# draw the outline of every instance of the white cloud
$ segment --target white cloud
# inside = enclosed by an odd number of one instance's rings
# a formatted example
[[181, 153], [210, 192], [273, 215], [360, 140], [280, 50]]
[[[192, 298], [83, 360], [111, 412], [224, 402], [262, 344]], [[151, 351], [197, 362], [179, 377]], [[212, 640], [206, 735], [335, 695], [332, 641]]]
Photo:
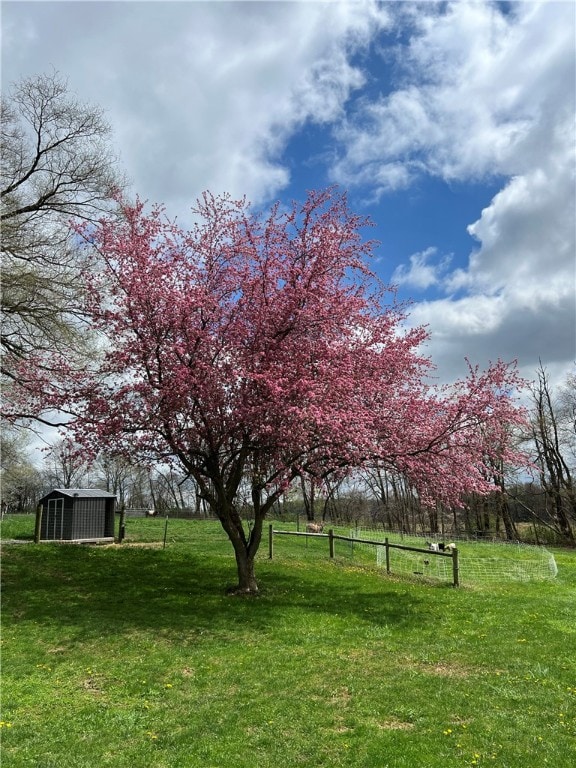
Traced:
[[475, 295], [454, 300], [448, 299], [414, 304], [409, 323], [429, 325], [432, 335], [427, 350], [437, 366], [438, 374], [442, 380], [449, 381], [466, 373], [464, 357], [469, 356], [473, 362], [484, 366], [498, 358], [509, 361], [517, 360], [522, 374], [528, 379], [533, 378], [540, 359], [553, 371], [556, 382], [560, 381], [573, 365], [576, 355], [574, 340], [576, 321], [575, 297], [566, 294], [551, 302], [545, 297], [539, 301], [536, 296], [513, 292], [497, 296]]
[[[281, 154], [288, 138], [307, 121], [323, 124], [340, 118], [348, 95], [363, 84], [363, 72], [349, 63], [348, 49], [363, 47], [387, 21], [387, 12], [372, 0], [349, 3], [106, 3], [47, 3], [30, 9], [26, 3], [10, 7], [11, 27], [21, 31], [6, 41], [4, 79], [10, 79], [10, 60], [23, 45], [27, 49], [16, 57], [27, 62], [31, 74], [52, 65], [69, 75], [71, 86], [86, 99], [106, 106], [121, 154], [136, 189], [145, 196], [165, 203], [173, 211], [185, 212], [202, 191], [227, 192], [260, 203], [277, 195], [289, 182], [289, 169], [282, 164]], [[32, 29], [38, 34], [34, 49], [28, 45], [23, 33]], [[50, 28], [50, 35], [42, 35], [43, 27]]]
[[416, 26], [409, 45], [397, 52], [407, 85], [374, 102], [365, 104], [361, 112], [343, 124], [337, 135], [346, 149], [334, 169], [335, 177], [346, 184], [354, 184], [367, 165], [384, 166], [391, 162], [403, 162], [408, 172], [426, 172], [448, 180], [477, 178], [497, 174], [511, 175], [528, 171], [532, 165], [534, 152], [543, 152], [559, 122], [569, 121], [575, 115], [570, 84], [574, 82], [574, 17], [572, 5], [559, 3], [517, 3], [506, 17], [490, 2], [454, 2], [440, 15], [436, 3], [428, 9], [420, 3], [411, 19]]
[[448, 256], [443, 257], [440, 261], [435, 264], [429, 261], [437, 256], [437, 248], [433, 247], [429, 247], [424, 251], [411, 255], [409, 259], [410, 263], [409, 270], [403, 264], [396, 268], [392, 277], [392, 284], [410, 286], [420, 289], [425, 290], [433, 286], [439, 286], [442, 282], [443, 274], [447, 269], [452, 259]]
[[[396, 177], [406, 185], [425, 174], [451, 182], [503, 178], [503, 186], [467, 230], [478, 242], [465, 267], [446, 273], [444, 263], [433, 265], [434, 244], [395, 270], [395, 280], [419, 288], [442, 287], [450, 298], [416, 304], [411, 321], [427, 323], [432, 333], [430, 352], [439, 365], [455, 371], [461, 358], [472, 351], [483, 362], [497, 357], [518, 358], [527, 371], [535, 371], [540, 355], [553, 362], [570, 364], [576, 357], [575, 128], [575, 21], [573, 3], [513, 3], [506, 16], [496, 4], [453, 2], [440, 14], [436, 5], [403, 8], [403, 19], [409, 16], [415, 28], [409, 44], [402, 52], [404, 86], [364, 108], [344, 124], [338, 135], [344, 150], [334, 169], [335, 178], [348, 185], [365, 184], [370, 177], [385, 206], [385, 194], [397, 188]], [[394, 166], [395, 178], [387, 173]]]

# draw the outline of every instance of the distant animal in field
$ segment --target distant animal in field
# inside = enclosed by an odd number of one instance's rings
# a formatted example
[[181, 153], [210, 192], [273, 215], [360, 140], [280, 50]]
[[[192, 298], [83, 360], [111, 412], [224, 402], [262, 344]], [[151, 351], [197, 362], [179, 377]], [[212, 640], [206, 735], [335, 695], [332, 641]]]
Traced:
[[443, 542], [426, 542], [426, 546], [429, 551], [438, 552], [443, 552], [448, 551], [453, 552], [454, 549], [456, 549], [456, 544], [452, 543], [447, 544]]
[[306, 525], [306, 532], [311, 533], [322, 533], [324, 528], [324, 523], [315, 523], [311, 522]]

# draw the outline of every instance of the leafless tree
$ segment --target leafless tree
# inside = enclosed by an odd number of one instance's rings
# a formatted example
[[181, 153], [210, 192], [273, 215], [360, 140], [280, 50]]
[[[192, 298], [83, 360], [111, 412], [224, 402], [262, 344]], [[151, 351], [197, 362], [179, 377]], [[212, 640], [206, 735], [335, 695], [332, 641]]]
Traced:
[[81, 271], [84, 265], [71, 224], [79, 220], [95, 220], [104, 212], [115, 208], [115, 198], [124, 183], [117, 172], [116, 161], [109, 148], [110, 130], [101, 110], [78, 101], [69, 93], [67, 83], [56, 73], [26, 78], [15, 85], [2, 102], [1, 129], [0, 217], [2, 226], [2, 285], [1, 300], [2, 330], [0, 338], [3, 353], [2, 376], [15, 379], [15, 365], [37, 351], [67, 347], [80, 347], [86, 336], [80, 329]]
[[[546, 370], [541, 366], [538, 372], [538, 379], [532, 388], [533, 412], [531, 423], [531, 436], [535, 449], [535, 462], [538, 468], [540, 484], [544, 490], [549, 504], [548, 512], [558, 534], [571, 543], [576, 543], [574, 524], [576, 520], [576, 486], [574, 482], [574, 467], [570, 466], [568, 458], [574, 447], [572, 438], [569, 443], [565, 438], [574, 434], [573, 422], [576, 397], [573, 387], [574, 377], [569, 378], [560, 401], [554, 400]], [[567, 414], [569, 421], [561, 418]]]
[[34, 466], [29, 457], [29, 445], [30, 437], [25, 433], [13, 430], [7, 425], [3, 424], [1, 435], [2, 450], [1, 455], [1, 505], [2, 516], [5, 512], [16, 513], [33, 511], [38, 500], [46, 491], [44, 479], [38, 468]]
[[89, 466], [87, 462], [82, 460], [78, 447], [68, 440], [62, 439], [52, 445], [47, 454], [45, 461], [45, 468], [44, 475], [51, 488], [76, 488], [83, 487], [84, 483], [89, 481]]
[[192, 511], [196, 516], [200, 516], [202, 508], [202, 500], [197, 487], [193, 479], [175, 471], [174, 468], [157, 466], [149, 474], [150, 493], [153, 499], [155, 510], [160, 513], [177, 512]]

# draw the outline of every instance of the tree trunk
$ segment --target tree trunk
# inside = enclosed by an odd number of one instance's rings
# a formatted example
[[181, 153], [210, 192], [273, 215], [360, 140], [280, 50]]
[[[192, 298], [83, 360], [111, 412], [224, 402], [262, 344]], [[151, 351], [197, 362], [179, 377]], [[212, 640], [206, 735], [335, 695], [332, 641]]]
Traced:
[[237, 569], [238, 584], [228, 588], [227, 593], [232, 594], [258, 594], [259, 590], [255, 574], [255, 566], [254, 561], [260, 543], [262, 527], [262, 520], [255, 517], [254, 526], [247, 537], [240, 516], [235, 512], [230, 515], [219, 515], [219, 519], [231, 542], [234, 550]]
[[229, 589], [228, 592], [231, 594], [240, 594], [255, 595], [259, 593], [259, 589], [255, 574], [254, 555], [250, 555], [246, 548], [235, 549], [238, 578], [238, 585]]
[[438, 511], [437, 507], [427, 509], [428, 515], [428, 521], [429, 531], [432, 535], [438, 533]]
[[503, 461], [500, 461], [493, 475], [494, 484], [500, 489], [495, 498], [496, 508], [496, 517], [497, 531], [499, 526], [500, 520], [503, 522], [506, 534], [506, 539], [510, 541], [519, 539], [517, 528], [512, 517], [506, 487]]
[[309, 493], [304, 476], [300, 474], [300, 479], [304, 505], [306, 516], [308, 521], [313, 522], [315, 518], [315, 483], [314, 478], [310, 477], [309, 480]]
[[503, 494], [500, 500], [500, 510], [506, 533], [506, 537], [508, 541], [516, 540], [519, 538], [517, 529], [514, 521], [512, 518], [507, 496]]
[[253, 493], [254, 515], [254, 521], [247, 534], [239, 514], [233, 504], [227, 505], [219, 510], [219, 519], [231, 542], [234, 550], [237, 569], [238, 584], [226, 590], [229, 594], [248, 595], [256, 595], [260, 592], [255, 574], [255, 558], [259, 548], [262, 536], [263, 524], [270, 502], [265, 507], [260, 505], [259, 494]]

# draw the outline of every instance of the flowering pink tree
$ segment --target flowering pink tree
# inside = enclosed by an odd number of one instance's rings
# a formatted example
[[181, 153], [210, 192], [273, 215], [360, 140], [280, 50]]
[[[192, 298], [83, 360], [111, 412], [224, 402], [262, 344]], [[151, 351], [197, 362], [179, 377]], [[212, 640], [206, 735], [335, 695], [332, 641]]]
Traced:
[[[252, 215], [246, 203], [205, 195], [195, 210], [198, 222], [189, 233], [168, 222], [159, 208], [146, 215], [142, 204], [124, 207], [125, 220], [106, 220], [81, 232], [90, 246], [98, 251], [104, 268], [89, 284], [87, 309], [102, 338], [102, 356], [85, 375], [67, 372], [63, 365], [51, 367], [64, 373], [57, 387], [46, 381], [42, 387], [44, 404], [74, 412], [76, 439], [94, 453], [104, 447], [146, 460], [176, 462], [193, 478], [230, 539], [236, 558], [239, 592], [257, 592], [254, 564], [267, 512], [295, 477], [307, 473], [318, 479], [368, 464], [392, 467], [405, 473], [424, 499], [456, 503], [464, 492], [494, 490], [484, 471], [486, 455], [509, 450], [505, 426], [522, 418], [510, 395], [517, 382], [513, 370], [498, 362], [483, 374], [471, 368], [469, 378], [448, 390], [431, 390], [425, 378], [431, 365], [418, 349], [427, 336], [425, 329], [402, 330], [406, 310], [394, 302], [365, 266], [372, 245], [362, 241], [359, 231], [367, 222], [349, 212], [345, 198], [330, 191], [311, 193], [305, 203], [286, 212], [276, 206], [265, 219]], [[255, 518], [249, 531], [242, 523], [238, 500], [243, 489], [248, 487]]]

